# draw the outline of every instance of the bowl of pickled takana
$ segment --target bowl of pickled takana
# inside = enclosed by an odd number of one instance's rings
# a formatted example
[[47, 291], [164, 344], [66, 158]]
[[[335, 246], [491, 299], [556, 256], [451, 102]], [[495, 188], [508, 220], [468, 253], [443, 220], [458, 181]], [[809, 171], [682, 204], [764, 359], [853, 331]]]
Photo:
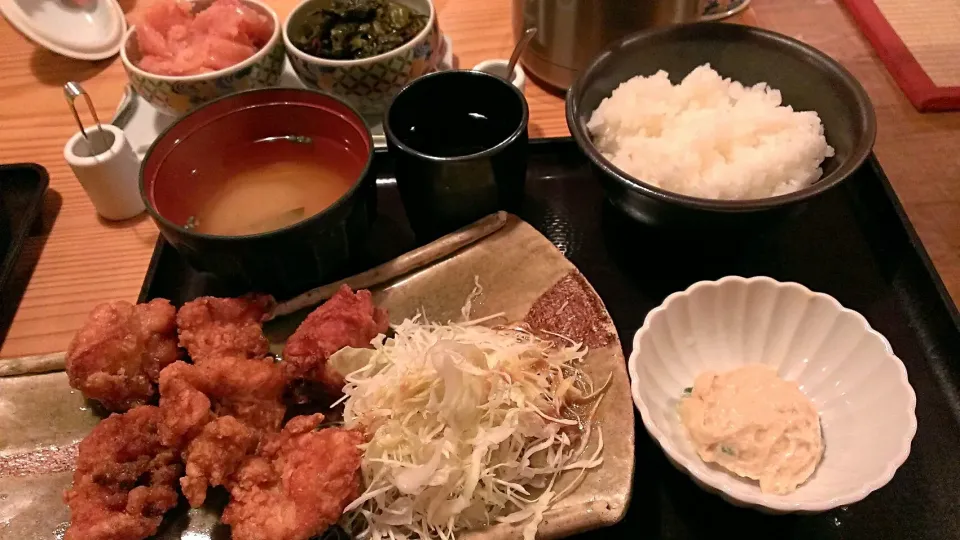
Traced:
[[378, 117], [384, 113], [391, 99], [408, 83], [422, 75], [436, 70], [444, 54], [443, 43], [433, 3], [429, 0], [306, 0], [293, 10], [283, 26], [283, 37], [288, 57], [298, 77], [306, 87], [330, 93], [344, 99], [367, 118]]

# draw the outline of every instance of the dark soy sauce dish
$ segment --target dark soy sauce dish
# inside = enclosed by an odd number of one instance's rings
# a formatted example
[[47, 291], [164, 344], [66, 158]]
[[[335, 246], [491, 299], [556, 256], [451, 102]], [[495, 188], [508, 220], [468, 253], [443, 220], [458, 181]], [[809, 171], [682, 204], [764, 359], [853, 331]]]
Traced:
[[517, 211], [522, 201], [526, 169], [528, 109], [522, 93], [503, 79], [477, 71], [444, 71], [421, 77], [407, 86], [396, 96], [385, 117], [384, 126], [388, 147], [396, 162], [395, 171], [399, 191], [411, 226], [420, 240], [429, 240], [468, 224], [497, 210]]
[[141, 167], [141, 193], [148, 210], [164, 236], [195, 268], [213, 273], [238, 290], [255, 290], [284, 298], [344, 276], [361, 247], [376, 212], [375, 180], [370, 170], [373, 149], [372, 136], [357, 113], [338, 99], [318, 92], [295, 89], [265, 89], [231, 95], [194, 110], [165, 131], [150, 148]]

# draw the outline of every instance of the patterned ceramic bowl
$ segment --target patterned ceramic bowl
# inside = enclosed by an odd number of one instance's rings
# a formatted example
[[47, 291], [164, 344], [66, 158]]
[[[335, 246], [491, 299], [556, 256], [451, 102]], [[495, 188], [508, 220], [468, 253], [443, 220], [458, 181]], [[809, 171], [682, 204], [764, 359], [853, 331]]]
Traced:
[[704, 0], [703, 4], [701, 21], [711, 21], [725, 19], [741, 12], [748, 8], [750, 4], [750, 0]]
[[[798, 283], [781, 283], [766, 277], [745, 278], [732, 276], [716, 281], [703, 281], [668, 297], [662, 305], [650, 312], [635, 337], [628, 363], [633, 397], [646, 429], [662, 448], [671, 462], [708, 491], [717, 492], [731, 503], [775, 513], [814, 513], [857, 502], [888, 483], [908, 456], [917, 425], [915, 414], [916, 398], [903, 363], [894, 355], [890, 345], [861, 315], [842, 306], [831, 296], [813, 292]], [[826, 450], [812, 477], [794, 492], [784, 495], [762, 494], [756, 482], [744, 479], [701, 461], [678, 417], [677, 406], [685, 387], [691, 387], [696, 376], [706, 370], [726, 371], [748, 364], [763, 364], [775, 369], [782, 379], [796, 381], [818, 411]]]
[[436, 70], [443, 57], [442, 36], [440, 32], [432, 0], [397, 0], [418, 12], [430, 14], [426, 27], [410, 41], [398, 48], [383, 54], [360, 60], [328, 60], [306, 54], [294, 46], [291, 40], [291, 32], [298, 32], [305, 16], [322, 6], [326, 0], [304, 0], [288, 17], [283, 28], [283, 39], [287, 54], [298, 77], [306, 87], [330, 93], [347, 101], [363, 115], [368, 118], [377, 118], [383, 114], [392, 98], [411, 81], [422, 75]]
[[215, 72], [190, 76], [168, 76], [153, 74], [140, 69], [136, 64], [141, 57], [135, 37], [136, 27], [130, 27], [120, 51], [121, 60], [132, 86], [137, 93], [158, 110], [169, 115], [179, 116], [205, 103], [226, 95], [245, 90], [276, 86], [280, 79], [284, 63], [284, 48], [282, 43], [280, 22], [276, 13], [263, 2], [256, 0], [243, 0], [245, 4], [268, 16], [273, 22], [274, 30], [268, 43], [251, 57], [235, 65]]

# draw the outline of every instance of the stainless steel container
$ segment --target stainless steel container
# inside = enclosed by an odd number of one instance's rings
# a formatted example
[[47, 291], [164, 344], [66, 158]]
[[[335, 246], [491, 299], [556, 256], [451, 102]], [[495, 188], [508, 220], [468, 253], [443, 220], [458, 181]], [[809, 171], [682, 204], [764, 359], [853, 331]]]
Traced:
[[700, 20], [704, 9], [704, 0], [513, 0], [513, 33], [517, 39], [528, 27], [538, 27], [537, 35], [524, 52], [521, 61], [528, 72], [538, 79], [556, 88], [565, 90], [572, 84], [578, 71], [583, 68], [610, 43], [637, 31], [651, 27]]

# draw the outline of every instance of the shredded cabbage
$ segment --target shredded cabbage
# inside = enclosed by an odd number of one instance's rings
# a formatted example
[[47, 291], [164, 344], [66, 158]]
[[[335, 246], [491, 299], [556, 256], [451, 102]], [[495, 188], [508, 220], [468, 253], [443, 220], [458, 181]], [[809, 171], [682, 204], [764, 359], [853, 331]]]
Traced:
[[[360, 539], [403, 540], [415, 537], [453, 539], [456, 532], [501, 522], [523, 524], [524, 539], [532, 540], [547, 508], [573, 490], [587, 471], [602, 464], [602, 432], [591, 420], [605, 385], [597, 389], [579, 366], [588, 350], [579, 344], [556, 345], [523, 329], [489, 328], [474, 322], [435, 324], [418, 317], [401, 322], [392, 338], [377, 336], [371, 349], [345, 349], [330, 357], [331, 365], [346, 376], [343, 423], [348, 427], [364, 429], [370, 436], [365, 446], [361, 469], [365, 491], [347, 507], [343, 525]], [[557, 482], [564, 471], [574, 475]], [[595, 429], [595, 444], [588, 444]]]

